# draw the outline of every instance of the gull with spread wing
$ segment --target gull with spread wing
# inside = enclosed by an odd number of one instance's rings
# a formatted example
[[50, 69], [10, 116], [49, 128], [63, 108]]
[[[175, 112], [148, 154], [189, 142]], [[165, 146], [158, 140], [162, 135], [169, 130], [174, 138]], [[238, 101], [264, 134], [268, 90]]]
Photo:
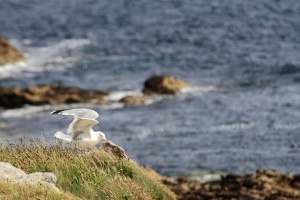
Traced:
[[107, 140], [104, 133], [99, 131], [93, 131], [92, 128], [95, 125], [99, 123], [96, 119], [99, 116], [97, 112], [93, 110], [82, 108], [79, 108], [75, 109], [69, 109], [59, 110], [51, 112], [51, 114], [56, 114], [73, 116], [74, 118], [67, 131], [67, 134], [61, 133], [63, 132], [57, 131], [54, 136], [54, 137], [65, 141], [74, 143], [81, 147], [91, 147], [95, 146], [100, 140], [108, 141]]

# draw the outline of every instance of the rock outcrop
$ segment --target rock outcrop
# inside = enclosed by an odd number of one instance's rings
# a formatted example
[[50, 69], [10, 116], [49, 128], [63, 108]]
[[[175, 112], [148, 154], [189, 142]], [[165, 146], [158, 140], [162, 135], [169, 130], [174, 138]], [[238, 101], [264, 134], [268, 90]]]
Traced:
[[106, 141], [108, 142], [103, 142], [100, 147], [100, 149], [105, 151], [119, 158], [129, 158], [126, 154], [124, 149], [119, 146], [115, 144], [110, 141]]
[[11, 63], [12, 64], [13, 64], [20, 61], [25, 60], [24, 56], [15, 48], [3, 37], [0, 34], [0, 66]]
[[91, 91], [78, 88], [59, 87], [56, 83], [51, 85], [46, 85], [29, 87], [24, 89], [16, 88], [18, 87], [12, 88], [0, 88], [0, 106], [7, 108], [13, 108], [20, 107], [26, 104], [33, 105], [49, 104], [68, 103], [95, 103], [103, 105], [108, 104], [108, 102], [104, 100], [104, 96], [108, 94], [101, 91]]
[[28, 175], [23, 171], [22, 170], [12, 166], [11, 164], [3, 162], [0, 162], [0, 181], [5, 182], [3, 181], [9, 182], [14, 184], [29, 185], [42, 185], [56, 191], [60, 191], [59, 190], [55, 185], [55, 184], [57, 180], [56, 176], [52, 173], [48, 172], [37, 172], [29, 174]]
[[143, 90], [144, 95], [140, 95], [135, 96], [129, 95], [124, 97], [120, 99], [113, 99], [107, 98], [109, 93], [104, 91], [87, 90], [73, 87], [62, 87], [57, 84], [34, 86], [22, 89], [18, 87], [6, 88], [0, 88], [0, 107], [5, 108], [17, 108], [27, 104], [28, 105], [58, 104], [63, 103], [90, 103], [102, 105], [108, 105], [116, 103], [121, 103], [127, 106], [131, 106], [144, 105], [164, 98], [158, 98], [157, 94], [162, 96], [167, 95], [173, 95], [178, 93], [184, 89], [191, 88], [195, 88], [195, 86], [173, 77], [167, 76], [155, 76], [148, 79], [145, 83], [145, 87]]
[[124, 104], [125, 105], [130, 106], [145, 105], [149, 100], [150, 99], [145, 96], [125, 96], [127, 97], [123, 97], [122, 100], [121, 98], [119, 102]]
[[153, 95], [157, 94], [162, 95], [172, 95], [177, 94], [182, 90], [187, 88], [191, 88], [196, 87], [192, 85], [179, 79], [169, 76], [153, 76], [151, 77], [145, 81], [144, 86], [143, 93], [147, 95]]
[[228, 175], [224, 177], [219, 181], [204, 183], [193, 181], [183, 178], [174, 179], [170, 178], [162, 178], [163, 183], [176, 193], [178, 200], [208, 200], [231, 199], [242, 200], [246, 199], [253, 200], [277, 200], [300, 199], [300, 175], [282, 174], [272, 170], [262, 170], [258, 169], [256, 173], [243, 176], [235, 175]]

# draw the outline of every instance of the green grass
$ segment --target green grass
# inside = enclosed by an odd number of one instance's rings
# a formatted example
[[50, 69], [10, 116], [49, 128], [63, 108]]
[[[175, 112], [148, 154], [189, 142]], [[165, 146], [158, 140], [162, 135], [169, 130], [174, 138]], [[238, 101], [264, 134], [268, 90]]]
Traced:
[[126, 158], [118, 158], [102, 150], [97, 150], [89, 152], [80, 152], [76, 149], [68, 149], [58, 145], [50, 147], [45, 146], [42, 142], [31, 141], [31, 143], [27, 144], [21, 141], [19, 144], [11, 144], [5, 147], [0, 147], [0, 161], [9, 163], [16, 167], [20, 168], [27, 173], [38, 172], [52, 172], [57, 176], [58, 180], [56, 185], [63, 191], [84, 199], [119, 199], [123, 200], [146, 199], [155, 199], [160, 200], [175, 199], [175, 195], [165, 186], [159, 182], [155, 173], [140, 166], [135, 162]]

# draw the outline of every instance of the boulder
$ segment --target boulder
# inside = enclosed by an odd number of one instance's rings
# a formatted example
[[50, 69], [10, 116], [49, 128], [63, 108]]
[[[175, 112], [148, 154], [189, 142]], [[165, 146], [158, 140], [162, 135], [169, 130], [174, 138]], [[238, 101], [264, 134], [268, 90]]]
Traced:
[[147, 95], [153, 95], [157, 94], [162, 95], [173, 95], [178, 93], [184, 89], [196, 87], [186, 82], [176, 78], [169, 76], [153, 76], [151, 77], [145, 81], [144, 86], [143, 93]]
[[[176, 94], [185, 89], [197, 88], [195, 86], [173, 77], [165, 76], [153, 76], [145, 82], [145, 86], [143, 90], [143, 94], [134, 95], [130, 94], [120, 99], [116, 99], [108, 98], [109, 94], [108, 92], [93, 90], [88, 90], [72, 87], [64, 87], [57, 84], [33, 86], [26, 88], [13, 87], [9, 88], [0, 88], [0, 107], [5, 108], [17, 108], [26, 105], [60, 104], [63, 103], [90, 103], [102, 105], [109, 105], [117, 103], [121, 103], [127, 106], [132, 106], [143, 105], [160, 100], [167, 96], [162, 95], [167, 95]], [[197, 87], [198, 90], [201, 87]]]
[[3, 162], [0, 162], [0, 181], [14, 180], [19, 179], [26, 176], [26, 173], [20, 169], [13, 167], [11, 164]]
[[104, 105], [109, 103], [103, 99], [107, 94], [106, 92], [98, 91], [91, 91], [78, 88], [62, 87], [56, 84], [51, 84], [53, 85], [48, 85], [34, 86], [23, 89], [15, 87], [11, 88], [0, 88], [0, 106], [6, 108], [13, 108], [20, 107], [26, 104], [33, 105], [49, 104], [68, 103], [95, 103]]
[[145, 105], [149, 100], [150, 99], [144, 96], [126, 96], [119, 100], [119, 102], [125, 105], [130, 106]]
[[7, 64], [13, 64], [20, 61], [25, 60], [24, 56], [14, 47], [3, 37], [0, 34], [0, 66]]
[[106, 141], [108, 142], [103, 142], [100, 147], [100, 149], [105, 151], [117, 157], [122, 158], [129, 158], [126, 154], [124, 149], [119, 146], [115, 144], [110, 141]]
[[29, 185], [42, 185], [56, 191], [60, 191], [59, 190], [55, 185], [55, 184], [57, 180], [56, 176], [52, 173], [48, 172], [37, 172], [29, 174], [28, 175], [23, 171], [22, 170], [12, 166], [11, 164], [3, 162], [0, 162], [0, 181], [6, 181], [14, 184]]

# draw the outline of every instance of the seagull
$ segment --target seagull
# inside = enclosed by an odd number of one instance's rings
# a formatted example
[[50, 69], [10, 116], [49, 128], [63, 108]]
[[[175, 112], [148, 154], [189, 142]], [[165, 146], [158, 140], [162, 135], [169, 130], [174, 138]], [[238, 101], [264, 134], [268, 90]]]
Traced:
[[68, 142], [73, 142], [79, 146], [82, 147], [93, 147], [101, 140], [108, 141], [106, 138], [104, 133], [99, 131], [93, 131], [92, 128], [95, 125], [99, 123], [96, 119], [99, 116], [97, 112], [93, 110], [82, 108], [79, 108], [75, 109], [69, 109], [57, 110], [50, 113], [52, 114], [56, 114], [72, 116], [74, 117], [74, 119], [69, 126], [67, 131], [67, 135], [59, 131], [55, 132], [54, 137]]

